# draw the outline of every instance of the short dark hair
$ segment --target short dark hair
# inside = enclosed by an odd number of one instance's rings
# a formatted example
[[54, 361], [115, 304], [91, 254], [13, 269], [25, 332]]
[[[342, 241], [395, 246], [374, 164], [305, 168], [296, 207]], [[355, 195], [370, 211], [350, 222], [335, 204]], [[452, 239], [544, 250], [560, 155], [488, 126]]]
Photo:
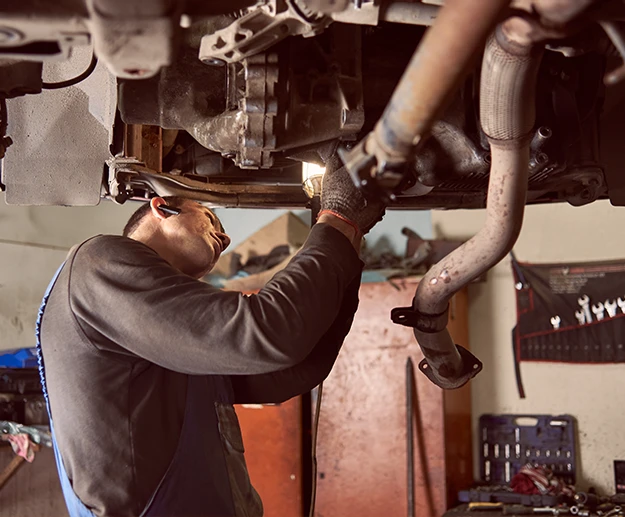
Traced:
[[[123, 237], [127, 237], [137, 230], [145, 217], [149, 214], [151, 210], [149, 202], [145, 202], [132, 214], [125, 226], [122, 233]], [[182, 208], [183, 203], [188, 199], [178, 196], [167, 196], [163, 198], [167, 205], [177, 208]]]

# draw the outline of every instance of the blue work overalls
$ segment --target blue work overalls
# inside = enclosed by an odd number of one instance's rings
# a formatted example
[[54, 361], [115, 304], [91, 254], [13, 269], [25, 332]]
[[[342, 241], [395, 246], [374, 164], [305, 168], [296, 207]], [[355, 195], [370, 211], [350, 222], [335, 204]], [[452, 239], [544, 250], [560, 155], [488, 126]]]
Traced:
[[[222, 517], [253, 514], [262, 516], [262, 505], [258, 496], [249, 483], [246, 470], [244, 469], [245, 480], [229, 479], [234, 475], [227, 467], [224, 449], [238, 449], [233, 453], [242, 455], [243, 449], [235, 413], [229, 402], [231, 388], [222, 376], [189, 376], [185, 414], [178, 446], [173, 459], [159, 485], [141, 514], [142, 517]], [[41, 324], [48, 299], [64, 264], [62, 264], [55, 274], [46, 291], [39, 310], [36, 328], [36, 341], [41, 382], [49, 416], [54, 452], [62, 489], [70, 517], [94, 517], [93, 512], [85, 506], [75, 493], [66, 472], [57, 445], [50, 408], [45, 377], [44, 359], [41, 346]], [[246, 486], [254, 493], [241, 497], [233, 496], [233, 486]], [[226, 436], [225, 443], [205, 439], [211, 429], [219, 429], [219, 436]], [[245, 504], [244, 499], [251, 500], [252, 504]]]

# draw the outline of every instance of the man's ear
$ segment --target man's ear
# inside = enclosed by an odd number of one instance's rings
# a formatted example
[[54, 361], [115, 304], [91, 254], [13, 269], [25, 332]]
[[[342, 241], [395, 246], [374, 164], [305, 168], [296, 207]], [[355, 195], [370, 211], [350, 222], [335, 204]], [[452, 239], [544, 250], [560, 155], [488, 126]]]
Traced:
[[150, 204], [152, 215], [158, 219], [163, 220], [167, 218], [167, 215], [157, 208], [161, 205], [165, 205], [166, 201], [161, 197], [155, 197], [150, 200]]

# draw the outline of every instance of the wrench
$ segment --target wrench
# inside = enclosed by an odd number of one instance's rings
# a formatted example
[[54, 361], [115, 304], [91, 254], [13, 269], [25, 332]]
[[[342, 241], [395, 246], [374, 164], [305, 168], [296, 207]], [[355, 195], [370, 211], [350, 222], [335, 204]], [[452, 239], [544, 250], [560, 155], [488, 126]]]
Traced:
[[550, 319], [550, 321], [552, 325], [555, 330], [559, 329], [561, 322], [561, 318], [557, 315]]
[[624, 300], [619, 297], [618, 299], [617, 297], [617, 304], [620, 308], [623, 313], [625, 313], [625, 300]]
[[610, 317], [612, 317], [616, 316], [618, 306], [616, 301], [614, 300], [610, 302], [609, 300], [605, 300], [604, 305], [605, 309]]
[[604, 307], [603, 303], [600, 302], [596, 305], [592, 304], [592, 311], [595, 315], [595, 316], [598, 322], [604, 319]]
[[579, 325], [584, 325], [586, 321], [586, 319], [585, 314], [583, 310], [578, 310], [580, 311], [575, 311], [575, 316], [577, 319], [579, 323]]
[[588, 296], [584, 295], [578, 299], [578, 304], [581, 306], [586, 318], [586, 320], [589, 324], [592, 320], [592, 315], [590, 309], [590, 300]]

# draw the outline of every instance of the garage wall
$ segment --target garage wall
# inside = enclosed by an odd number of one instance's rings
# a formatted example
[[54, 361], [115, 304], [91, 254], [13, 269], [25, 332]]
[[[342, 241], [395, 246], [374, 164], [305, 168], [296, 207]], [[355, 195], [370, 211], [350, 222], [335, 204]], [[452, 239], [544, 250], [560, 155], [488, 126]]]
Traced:
[[[568, 413], [577, 417], [581, 448], [582, 486], [591, 485], [614, 494], [613, 459], [625, 459], [625, 365], [561, 365], [550, 363], [522, 363], [521, 369], [527, 399], [519, 400], [514, 374], [511, 333], [516, 317], [515, 297], [510, 262], [507, 257], [489, 273], [487, 282], [469, 286], [470, 347], [484, 363], [484, 369], [472, 382], [474, 440], [477, 436], [477, 420], [482, 413]], [[583, 207], [575, 208], [564, 204], [527, 207], [522, 233], [514, 249], [519, 260], [532, 262], [582, 261], [625, 258], [625, 209], [613, 207], [606, 200]], [[432, 212], [433, 231], [438, 237], [467, 238], [477, 232], [484, 222], [484, 210], [474, 211]]]
[[[424, 238], [428, 239], [432, 237], [431, 215], [429, 211], [388, 211], [383, 218], [371, 231], [366, 238], [367, 247], [377, 252], [390, 251], [402, 257], [405, 252], [407, 238], [401, 234], [401, 229], [406, 225]], [[233, 249], [249, 236], [285, 212], [269, 209], [257, 209], [253, 210], [237, 209], [217, 209], [216, 212], [222, 221], [227, 231], [231, 233]], [[293, 212], [309, 225], [311, 220], [310, 210], [298, 210]]]
[[65, 257], [71, 246], [93, 235], [104, 233], [119, 234], [129, 216], [137, 206], [133, 205], [118, 206], [105, 201], [96, 207], [37, 207], [7, 206], [0, 197], [0, 350], [34, 346], [34, 327], [39, 304], [46, 287], [52, 276]]

